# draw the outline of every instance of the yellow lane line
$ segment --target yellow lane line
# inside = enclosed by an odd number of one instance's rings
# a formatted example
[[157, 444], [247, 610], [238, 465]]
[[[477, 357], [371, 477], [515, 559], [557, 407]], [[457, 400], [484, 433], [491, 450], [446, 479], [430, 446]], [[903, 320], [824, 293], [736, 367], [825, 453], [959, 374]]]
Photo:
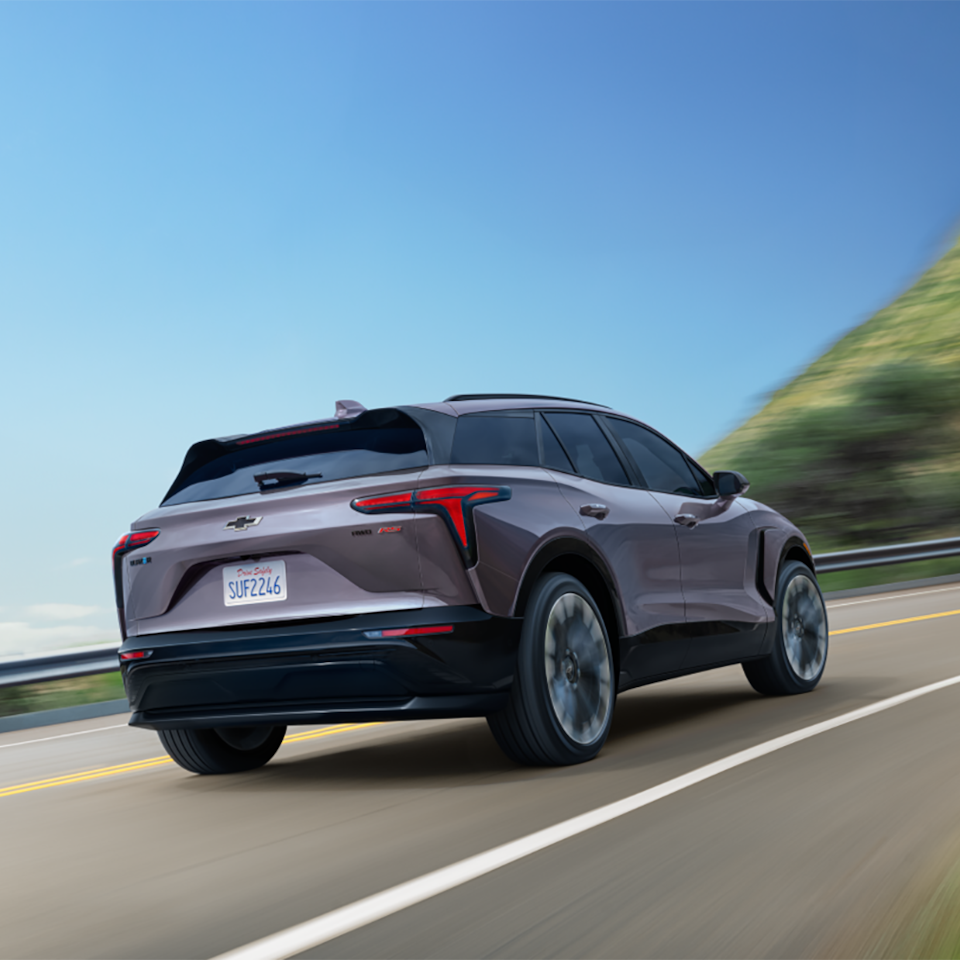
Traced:
[[918, 616], [890, 621], [830, 631], [831, 636], [874, 629], [878, 628], [946, 617], [960, 615], [960, 610], [955, 610], [944, 612]]
[[[170, 757], [162, 756], [142, 760], [25, 783], [0, 788], [0, 798], [60, 786], [113, 776], [174, 763]], [[341, 724], [330, 727], [306, 731], [285, 737], [284, 743], [295, 743], [373, 726], [380, 724], [374, 722], [355, 724]]]
[[374, 726], [380, 725], [381, 722], [364, 722], [366, 723], [348, 724], [337, 725], [336, 727], [310, 731], [289, 735], [284, 739], [284, 743], [292, 743], [315, 739], [337, 733], [342, 733]]
[[109, 767], [37, 781], [0, 788], [0, 797], [4, 797], [59, 786], [112, 776], [171, 763], [174, 762], [168, 757], [156, 757], [141, 761]]

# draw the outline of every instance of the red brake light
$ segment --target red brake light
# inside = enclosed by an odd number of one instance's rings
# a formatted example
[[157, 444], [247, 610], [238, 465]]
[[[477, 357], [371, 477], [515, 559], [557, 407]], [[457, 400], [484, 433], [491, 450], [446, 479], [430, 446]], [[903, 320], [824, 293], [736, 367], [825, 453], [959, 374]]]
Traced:
[[352, 503], [353, 508], [361, 512], [369, 513], [385, 511], [411, 504], [414, 496], [413, 491], [397, 494], [384, 496], [356, 499]]
[[492, 487], [446, 487], [416, 492], [416, 504], [429, 504], [441, 507], [446, 511], [452, 523], [461, 546], [465, 550], [468, 546], [468, 537], [465, 514], [465, 507], [468, 502], [472, 503], [483, 500], [506, 499], [499, 496], [501, 488]]
[[473, 507], [479, 504], [511, 499], [510, 487], [476, 486], [463, 485], [443, 487], [405, 492], [383, 496], [355, 499], [350, 505], [360, 513], [416, 512], [432, 512], [444, 517], [468, 565], [476, 563], [476, 552], [471, 514]]
[[128, 533], [121, 537], [113, 549], [112, 555], [114, 560], [123, 554], [138, 548], [145, 546], [154, 540], [160, 533], [159, 529], [149, 531], [139, 531]]
[[120, 653], [118, 658], [122, 661], [126, 661], [144, 659], [148, 657], [152, 654], [153, 650], [140, 650], [136, 651], [131, 651]]
[[288, 430], [267, 434], [257, 435], [236, 441], [237, 445], [243, 445], [304, 434], [327, 430], [337, 429], [342, 425], [338, 423], [334, 423], [305, 428]]

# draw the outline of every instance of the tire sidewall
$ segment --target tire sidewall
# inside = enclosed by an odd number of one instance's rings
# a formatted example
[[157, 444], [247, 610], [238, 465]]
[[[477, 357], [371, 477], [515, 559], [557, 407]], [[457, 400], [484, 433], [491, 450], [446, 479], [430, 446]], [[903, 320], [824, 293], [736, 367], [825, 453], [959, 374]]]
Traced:
[[273, 726], [265, 739], [252, 749], [242, 750], [230, 745], [215, 729], [206, 728], [194, 729], [174, 729], [158, 731], [161, 741], [172, 758], [185, 769], [197, 774], [225, 774], [246, 772], [263, 766], [272, 758], [283, 741], [286, 731], [286, 726]]
[[[793, 560], [784, 564], [778, 576], [775, 611], [776, 619], [776, 632], [773, 656], [773, 663], [785, 686], [798, 693], [811, 691], [817, 686], [824, 672], [829, 651], [829, 628], [825, 603], [819, 584], [815, 575], [805, 563]], [[804, 679], [795, 672], [789, 661], [786, 650], [782, 619], [783, 606], [788, 586], [792, 581], [802, 576], [813, 584], [822, 607], [826, 634], [826, 644], [823, 661], [817, 674], [812, 679]]]
[[[529, 709], [525, 711], [534, 737], [546, 762], [553, 764], [569, 764], [587, 761], [595, 757], [603, 746], [611, 727], [616, 690], [613, 655], [608, 630], [598, 607], [590, 593], [578, 580], [567, 574], [554, 573], [545, 575], [537, 585], [528, 605], [521, 634], [517, 679], [522, 697]], [[557, 717], [550, 698], [544, 666], [547, 619], [558, 598], [567, 593], [575, 593], [589, 605], [602, 630], [611, 680], [610, 703], [602, 730], [589, 744], [576, 742], [566, 733]]]

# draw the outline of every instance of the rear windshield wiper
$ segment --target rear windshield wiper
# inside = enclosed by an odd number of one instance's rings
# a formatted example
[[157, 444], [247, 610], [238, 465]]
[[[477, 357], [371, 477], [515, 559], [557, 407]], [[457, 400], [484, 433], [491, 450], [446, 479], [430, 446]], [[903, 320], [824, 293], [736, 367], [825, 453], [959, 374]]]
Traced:
[[310, 474], [288, 471], [275, 471], [254, 475], [254, 479], [257, 483], [261, 492], [266, 492], [284, 487], [302, 484], [309, 479], [322, 478], [322, 474]]

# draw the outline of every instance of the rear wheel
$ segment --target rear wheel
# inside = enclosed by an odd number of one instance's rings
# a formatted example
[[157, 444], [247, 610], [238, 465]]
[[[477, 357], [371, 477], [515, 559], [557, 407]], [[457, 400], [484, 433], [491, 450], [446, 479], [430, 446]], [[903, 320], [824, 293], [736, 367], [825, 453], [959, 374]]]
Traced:
[[818, 684], [824, 670], [828, 646], [828, 628], [825, 604], [815, 576], [806, 565], [798, 561], [790, 561], [784, 565], [778, 578], [776, 605], [777, 631], [772, 652], [764, 659], [743, 663], [743, 670], [749, 682], [758, 692], [768, 695], [787, 695], [808, 692]]
[[200, 774], [226, 774], [252, 770], [263, 766], [274, 756], [283, 740], [286, 730], [286, 726], [258, 726], [254, 727], [233, 727], [210, 729], [175, 729], [158, 731], [161, 742], [173, 760], [188, 771]]
[[615, 696], [612, 650], [603, 620], [592, 596], [580, 582], [569, 575], [556, 573], [544, 576], [536, 585], [529, 601], [523, 626], [510, 702], [504, 710], [487, 718], [496, 741], [511, 759], [525, 765], [568, 765], [592, 759], [602, 747], [609, 733]]

